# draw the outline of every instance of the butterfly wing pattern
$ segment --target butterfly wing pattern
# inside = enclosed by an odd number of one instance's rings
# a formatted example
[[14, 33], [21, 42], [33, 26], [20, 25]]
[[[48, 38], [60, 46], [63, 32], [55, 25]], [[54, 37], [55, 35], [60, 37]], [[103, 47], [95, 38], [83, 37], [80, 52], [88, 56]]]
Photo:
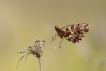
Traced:
[[58, 36], [62, 39], [64, 39], [64, 38], [73, 43], [75, 43], [81, 41], [84, 36], [85, 38], [85, 36], [89, 31], [89, 24], [85, 23], [77, 23], [79, 24], [74, 24], [66, 26], [62, 28], [60, 28], [57, 26], [55, 26], [55, 30], [56, 30]]

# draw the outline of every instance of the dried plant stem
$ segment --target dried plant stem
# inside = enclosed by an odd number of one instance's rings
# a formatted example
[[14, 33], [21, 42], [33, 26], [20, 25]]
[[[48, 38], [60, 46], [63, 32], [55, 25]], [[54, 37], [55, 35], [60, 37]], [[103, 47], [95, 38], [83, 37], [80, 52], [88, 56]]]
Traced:
[[42, 67], [41, 58], [38, 58], [39, 60], [40, 71], [42, 71]]

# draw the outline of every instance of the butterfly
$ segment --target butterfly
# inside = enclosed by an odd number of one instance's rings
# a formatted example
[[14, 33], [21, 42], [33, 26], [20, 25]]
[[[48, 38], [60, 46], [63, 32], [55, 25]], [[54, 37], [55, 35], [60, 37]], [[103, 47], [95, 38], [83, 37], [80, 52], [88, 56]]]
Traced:
[[57, 38], [55, 37], [58, 36], [62, 39], [64, 39], [59, 43], [63, 43], [61, 42], [65, 39], [64, 38], [70, 42], [75, 43], [81, 41], [84, 36], [85, 38], [85, 36], [89, 31], [89, 24], [85, 23], [79, 23], [77, 24], [73, 24], [60, 28], [57, 26], [55, 26], [55, 28], [56, 34], [52, 37], [53, 41]]

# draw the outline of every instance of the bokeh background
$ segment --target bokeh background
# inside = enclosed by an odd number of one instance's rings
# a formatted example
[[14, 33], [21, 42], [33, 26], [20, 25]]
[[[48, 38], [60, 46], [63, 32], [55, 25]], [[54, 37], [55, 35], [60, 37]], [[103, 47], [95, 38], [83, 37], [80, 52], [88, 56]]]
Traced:
[[[0, 0], [0, 71], [39, 71], [39, 63], [37, 58], [33, 57], [33, 55], [29, 55], [29, 56], [26, 63], [24, 58], [22, 60], [19, 65], [16, 69], [16, 65], [21, 55], [17, 54], [18, 51], [26, 49], [27, 46], [32, 45], [33, 45], [34, 42], [36, 37], [39, 37], [44, 39], [45, 40], [50, 41], [52, 36], [55, 34], [54, 26], [57, 25], [61, 27], [71, 24], [78, 23], [86, 23], [90, 24], [90, 30], [86, 37], [79, 43], [75, 44], [71, 43], [66, 40], [62, 43], [63, 45], [63, 49], [57, 48], [54, 50], [52, 50], [52, 45], [44, 48], [43, 54], [44, 60], [42, 60], [43, 67], [43, 71], [106, 71], [106, 0]], [[60, 39], [58, 37], [55, 42], [59, 44]]]

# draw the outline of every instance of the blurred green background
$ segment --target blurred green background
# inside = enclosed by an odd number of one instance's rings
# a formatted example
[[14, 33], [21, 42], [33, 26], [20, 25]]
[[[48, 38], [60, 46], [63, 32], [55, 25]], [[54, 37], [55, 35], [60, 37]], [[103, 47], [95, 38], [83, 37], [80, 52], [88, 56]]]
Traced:
[[[90, 30], [86, 37], [79, 43], [75, 44], [71, 43], [66, 40], [63, 41], [63, 49], [56, 48], [56, 50], [53, 50], [50, 48], [54, 46], [51, 46], [45, 47], [43, 54], [44, 60], [42, 60], [43, 67], [43, 71], [106, 71], [106, 21], [106, 0], [0, 0], [0, 71], [39, 71], [39, 64], [38, 59], [29, 54], [29, 56], [26, 63], [23, 58], [19, 65], [16, 69], [16, 65], [20, 57], [17, 53], [18, 51], [26, 49], [27, 46], [32, 45], [33, 45], [34, 42], [36, 37], [38, 36], [44, 39], [45, 40], [50, 41], [52, 36], [55, 34], [54, 26], [57, 25], [61, 27], [71, 24], [78, 23], [86, 23], [90, 24]], [[59, 37], [56, 41], [56, 42], [60, 41]]]

